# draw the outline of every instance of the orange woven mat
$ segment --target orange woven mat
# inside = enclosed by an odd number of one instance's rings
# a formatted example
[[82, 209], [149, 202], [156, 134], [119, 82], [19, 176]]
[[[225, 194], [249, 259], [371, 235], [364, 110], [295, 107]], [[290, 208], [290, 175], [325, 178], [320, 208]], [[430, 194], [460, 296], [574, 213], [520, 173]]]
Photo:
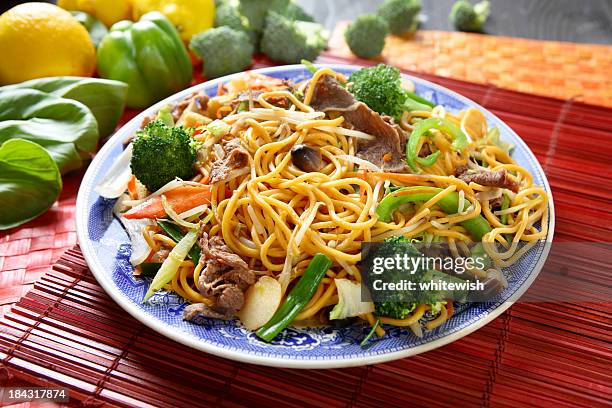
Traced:
[[[508, 89], [563, 99], [573, 99], [595, 105], [612, 106], [612, 46], [580, 44], [495, 36], [481, 34], [422, 30], [410, 37], [388, 36], [381, 60], [406, 70], [426, 73], [478, 83], [489, 84]], [[348, 23], [343, 21], [335, 27], [327, 54], [345, 58], [354, 58], [344, 39], [344, 31]]]

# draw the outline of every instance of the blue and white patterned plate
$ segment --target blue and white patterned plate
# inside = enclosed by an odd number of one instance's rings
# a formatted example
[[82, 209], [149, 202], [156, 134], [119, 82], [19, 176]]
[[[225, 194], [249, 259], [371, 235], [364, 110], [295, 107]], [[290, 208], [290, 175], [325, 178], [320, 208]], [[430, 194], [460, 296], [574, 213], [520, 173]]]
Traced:
[[[201, 326], [182, 321], [182, 311], [187, 304], [175, 294], [163, 293], [153, 295], [151, 303], [140, 303], [149, 282], [133, 278], [129, 257], [131, 249], [127, 234], [112, 213], [114, 201], [101, 198], [94, 190], [95, 185], [99, 182], [122, 151], [124, 140], [138, 129], [144, 117], [153, 114], [164, 105], [181, 100], [195, 91], [205, 91], [211, 96], [216, 93], [218, 84], [231, 80], [232, 75], [192, 87], [166, 99], [144, 111], [119, 130], [103, 147], [90, 165], [80, 188], [77, 203], [77, 230], [81, 249], [95, 277], [110, 296], [124, 309], [140, 321], [164, 335], [188, 346], [223, 357], [262, 365], [299, 368], [321, 368], [342, 367], [378, 363], [414, 355], [431, 350], [456, 340], [485, 325], [503, 312], [530, 286], [542, 267], [548, 253], [547, 246], [541, 243], [533, 248], [507, 272], [509, 287], [494, 300], [461, 308], [451, 320], [420, 338], [415, 337], [408, 329], [390, 328], [385, 337], [374, 341], [372, 346], [364, 350], [358, 344], [369, 329], [362, 326], [288, 329], [271, 344], [263, 342], [235, 321], [228, 322], [209, 319]], [[407, 77], [416, 84], [416, 92], [454, 112], [471, 107], [484, 111], [489, 124], [499, 127], [503, 139], [515, 145], [514, 159], [534, 176], [534, 183], [543, 186], [549, 194], [549, 221], [547, 241], [552, 241], [554, 226], [554, 209], [549, 185], [541, 167], [525, 143], [501, 120], [472, 101], [445, 88], [415, 77]], [[257, 72], [275, 77], [299, 80], [309, 77], [310, 73], [301, 65], [265, 68]], [[349, 74], [360, 67], [331, 65], [336, 71]]]

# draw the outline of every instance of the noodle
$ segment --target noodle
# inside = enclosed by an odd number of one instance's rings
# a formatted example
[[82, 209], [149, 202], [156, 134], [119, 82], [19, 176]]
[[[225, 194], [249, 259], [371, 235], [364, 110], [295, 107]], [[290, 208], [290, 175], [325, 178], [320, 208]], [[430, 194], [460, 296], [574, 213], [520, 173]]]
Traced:
[[[418, 120], [431, 117], [444, 118], [460, 127], [474, 140], [464, 150], [454, 151], [451, 136], [433, 129], [430, 138], [421, 142], [440, 152], [438, 160], [429, 167], [419, 167], [420, 174], [384, 174], [378, 166], [355, 156], [355, 138], [370, 138], [374, 136], [347, 127], [344, 116], [329, 118], [310, 107], [316, 82], [324, 75], [338, 76], [329, 68], [322, 68], [313, 75], [302, 101], [289, 91], [268, 90], [249, 100], [252, 109], [236, 113], [227, 94], [219, 101], [213, 115], [231, 125], [230, 138], [239, 137], [249, 157], [249, 168], [234, 171], [226, 180], [211, 184], [211, 206], [185, 213], [193, 218], [194, 223], [205, 217], [204, 229], [210, 237], [218, 237], [257, 273], [270, 275], [278, 279], [284, 291], [296, 283], [316, 253], [324, 253], [334, 264], [296, 319], [304, 321], [320, 317], [322, 310], [339, 302], [335, 279], [345, 278], [361, 282], [359, 267], [361, 243], [402, 235], [408, 238], [426, 234], [428, 243], [435, 239], [445, 241], [454, 255], [469, 255], [472, 238], [461, 223], [483, 215], [493, 228], [482, 239], [484, 248], [497, 269], [512, 265], [539, 240], [546, 237], [548, 218], [548, 196], [541, 187], [533, 186], [533, 175], [513, 161], [509, 154], [491, 143], [485, 143], [480, 131], [487, 128], [485, 123], [467, 126], [467, 114], [458, 116], [437, 105], [431, 112], [417, 111], [403, 113], [399, 125], [409, 132]], [[500, 198], [493, 188], [465, 182], [454, 176], [455, 169], [466, 164], [471, 168], [504, 169], [519, 186], [518, 193], [507, 192], [511, 205], [501, 210], [492, 209], [490, 199], [480, 201], [478, 197]], [[376, 210], [391, 182], [397, 187], [409, 186], [436, 187], [442, 189], [429, 200], [411, 205], [396, 212], [390, 222], [379, 221]], [[183, 262], [168, 287], [187, 300], [211, 305], [212, 301], [199, 293], [198, 284], [204, 268], [202, 263]], [[294, 145], [306, 143], [319, 150], [323, 161], [321, 169], [315, 172], [303, 172], [292, 163], [291, 150]], [[200, 163], [194, 181], [209, 182], [212, 156], [222, 158], [225, 153], [212, 134], [202, 133], [196, 136], [206, 147], [207, 160]], [[412, 328], [417, 333], [415, 325], [431, 307], [420, 303], [405, 319], [379, 318], [382, 324]], [[176, 241], [152, 227], [145, 227], [142, 236], [155, 254], [162, 246], [174, 248]], [[449, 195], [457, 193], [459, 197], [458, 213], [446, 214], [437, 204]], [[439, 326], [452, 316], [452, 303], [450, 312], [443, 306], [437, 317], [424, 324], [427, 331]], [[377, 318], [371, 313], [359, 316], [373, 326]], [[279, 99], [292, 105], [288, 110], [275, 105]], [[377, 326], [376, 333], [384, 336], [384, 328]], [[253, 108], [255, 100], [260, 107]]]

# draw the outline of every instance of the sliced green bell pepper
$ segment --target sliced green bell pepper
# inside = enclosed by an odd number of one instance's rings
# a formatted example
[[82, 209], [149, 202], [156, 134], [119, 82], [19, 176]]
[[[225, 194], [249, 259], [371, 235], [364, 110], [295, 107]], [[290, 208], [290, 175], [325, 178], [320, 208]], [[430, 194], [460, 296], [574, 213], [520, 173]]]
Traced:
[[418, 123], [413, 130], [410, 136], [409, 141], [406, 146], [406, 158], [407, 162], [413, 171], [418, 172], [417, 163], [426, 167], [433, 165], [441, 154], [439, 150], [423, 158], [418, 157], [418, 147], [422, 136], [429, 130], [436, 129], [445, 132], [453, 137], [452, 148], [457, 151], [465, 148], [468, 144], [468, 140], [465, 134], [453, 123], [447, 120], [438, 118], [428, 118]]
[[127, 106], [135, 108], [143, 108], [186, 87], [192, 79], [192, 65], [186, 49], [177, 31], [167, 18], [159, 12], [151, 12], [146, 14], [137, 22], [121, 21], [113, 25], [100, 44], [97, 51], [98, 69], [99, 75], [104, 78], [119, 80], [128, 83], [129, 87], [128, 91]]
[[[412, 187], [405, 187], [388, 194], [378, 205], [376, 209], [376, 213], [381, 221], [386, 222], [391, 221], [392, 214], [397, 208], [403, 204], [419, 201], [427, 201], [444, 190], [440, 188], [425, 186], [414, 186]], [[476, 217], [460, 223], [473, 237], [477, 241], [481, 241], [483, 236], [487, 233], [491, 231], [491, 227], [487, 220], [481, 214]], [[449, 214], [454, 214], [458, 212], [459, 200], [459, 194], [455, 192], [451, 192], [436, 203], [443, 211]], [[467, 207], [464, 203], [462, 211]]]

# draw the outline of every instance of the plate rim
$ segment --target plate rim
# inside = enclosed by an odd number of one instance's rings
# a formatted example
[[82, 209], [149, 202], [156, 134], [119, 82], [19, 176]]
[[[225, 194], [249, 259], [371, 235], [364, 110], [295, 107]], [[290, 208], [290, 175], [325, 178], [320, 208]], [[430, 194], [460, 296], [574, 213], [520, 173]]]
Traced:
[[[539, 274], [549, 254], [550, 245], [544, 245], [540, 258], [527, 278], [509, 299], [475, 322], [459, 330], [415, 347], [375, 355], [357, 356], [352, 355], [335, 359], [304, 359], [257, 355], [247, 351], [227, 349], [210, 343], [205, 340], [187, 336], [180, 330], [171, 330], [172, 326], [160, 321], [153, 319], [124, 296], [120, 291], [116, 291], [115, 285], [110, 274], [97, 263], [94, 250], [89, 243], [86, 207], [87, 197], [91, 192], [93, 179], [104, 155], [125, 137], [123, 130], [134, 126], [145, 117], [168, 103], [175, 101], [205, 87], [211, 87], [228, 81], [244, 73], [240, 72], [198, 84], [176, 93], [150, 106], [131, 119], [112, 135], [99, 150], [88, 167], [79, 187], [76, 204], [76, 229], [78, 241], [85, 260], [96, 280], [110, 297], [124, 310], [141, 323], [166, 337], [192, 348], [221, 357], [241, 362], [283, 368], [318, 369], [351, 367], [381, 363], [412, 356], [444, 346], [472, 333], [488, 324], [504, 312], [528, 289]], [[517, 133], [496, 115], [470, 99], [445, 87], [419, 77], [402, 73], [402, 77], [424, 84], [438, 92], [445, 93], [495, 118], [506, 131], [516, 136], [517, 140], [529, 155], [543, 179], [543, 188], [548, 193], [549, 219], [549, 229], [546, 239], [547, 243], [552, 242], [555, 228], [555, 213], [552, 192], [546, 175], [540, 163], [532, 151]], [[305, 70], [302, 64], [294, 64], [256, 69], [250, 71], [263, 74], [288, 71]], [[329, 67], [335, 70], [351, 70], [364, 68], [360, 65], [340, 64], [315, 64], [316, 67]]]

